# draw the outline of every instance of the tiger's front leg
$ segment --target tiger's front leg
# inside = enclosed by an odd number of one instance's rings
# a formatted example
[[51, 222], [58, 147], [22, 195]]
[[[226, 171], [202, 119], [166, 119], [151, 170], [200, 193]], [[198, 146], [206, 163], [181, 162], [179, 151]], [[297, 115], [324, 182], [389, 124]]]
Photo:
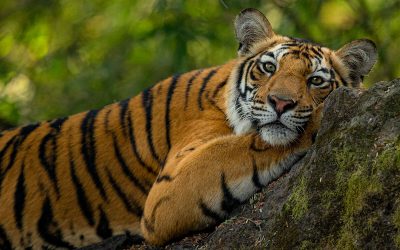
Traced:
[[297, 162], [312, 143], [312, 132], [307, 130], [297, 144], [289, 147], [270, 147], [260, 140], [258, 135], [252, 134], [238, 136], [234, 135], [224, 136], [214, 139], [200, 146], [186, 155], [174, 165], [171, 159], [172, 164], [167, 163], [150, 192], [146, 201], [144, 212], [141, 223], [141, 229], [146, 240], [150, 243], [156, 245], [163, 245], [175, 238], [180, 237], [190, 232], [204, 229], [221, 221], [239, 204], [245, 201], [260, 188], [281, 175], [284, 171], [292, 166]]

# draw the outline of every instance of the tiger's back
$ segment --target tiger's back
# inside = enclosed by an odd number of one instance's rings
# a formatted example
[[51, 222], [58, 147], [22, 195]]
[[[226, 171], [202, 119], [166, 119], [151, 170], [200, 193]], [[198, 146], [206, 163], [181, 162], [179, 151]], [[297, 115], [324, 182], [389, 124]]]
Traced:
[[226, 81], [233, 63], [232, 62], [221, 67], [195, 71], [171, 77], [144, 91], [137, 96], [102, 108], [51, 121], [30, 125], [4, 132], [0, 139], [0, 191], [0, 243], [16, 247], [51, 245], [58, 247], [72, 248], [87, 245], [118, 234], [140, 234], [139, 224], [147, 195], [160, 170], [164, 165], [170, 152], [174, 150], [174, 141], [181, 141], [193, 127], [204, 124], [204, 133], [215, 126], [207, 126], [208, 123], [217, 123], [229, 133], [222, 110], [225, 104], [223, 96]]

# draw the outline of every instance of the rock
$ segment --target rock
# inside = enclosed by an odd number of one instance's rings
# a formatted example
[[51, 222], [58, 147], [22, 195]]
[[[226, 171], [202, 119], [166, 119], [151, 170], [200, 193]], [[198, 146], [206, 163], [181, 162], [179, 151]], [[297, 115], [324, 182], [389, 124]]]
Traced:
[[[362, 91], [343, 87], [333, 92], [325, 102], [324, 118], [315, 143], [304, 159], [287, 174], [256, 195], [246, 204], [237, 210], [231, 218], [215, 228], [214, 232], [199, 234], [164, 247], [168, 249], [188, 249], [192, 248], [217, 249], [246, 248], [289, 249], [313, 249], [320, 248], [351, 249], [355, 248], [384, 249], [400, 248], [400, 79], [389, 82], [379, 82], [368, 90]], [[154, 249], [145, 245], [135, 245], [131, 249]]]

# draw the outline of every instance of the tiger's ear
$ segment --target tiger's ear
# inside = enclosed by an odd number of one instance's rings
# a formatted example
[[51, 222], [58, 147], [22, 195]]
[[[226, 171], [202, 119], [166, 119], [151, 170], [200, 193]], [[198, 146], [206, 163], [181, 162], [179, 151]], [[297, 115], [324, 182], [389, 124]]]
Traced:
[[265, 16], [261, 12], [257, 10], [252, 8], [248, 8], [241, 11], [237, 16], [235, 20], [235, 28], [236, 38], [239, 43], [239, 47], [238, 52], [240, 56], [245, 55], [250, 52], [250, 48], [256, 43], [260, 41], [268, 39], [274, 36], [274, 33], [272, 29], [271, 25]]
[[362, 81], [364, 76], [368, 74], [377, 60], [377, 51], [376, 46], [374, 42], [368, 39], [358, 39], [346, 44], [335, 53], [340, 59], [345, 66], [349, 71], [349, 77], [352, 82], [352, 86], [357, 87]]

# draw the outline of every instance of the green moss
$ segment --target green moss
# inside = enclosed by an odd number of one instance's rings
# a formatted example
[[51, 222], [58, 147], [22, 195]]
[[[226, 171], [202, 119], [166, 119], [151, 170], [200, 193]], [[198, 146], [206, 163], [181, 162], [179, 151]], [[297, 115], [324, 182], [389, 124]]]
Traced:
[[392, 143], [386, 143], [385, 148], [382, 152], [378, 153], [376, 157], [373, 162], [373, 171], [385, 171], [383, 172], [392, 171], [399, 171], [400, 169], [400, 143], [399, 140], [396, 144]]
[[369, 177], [365, 170], [367, 168], [362, 168], [364, 169], [359, 169], [355, 172], [351, 174], [350, 178], [348, 180], [347, 190], [345, 196], [344, 202], [345, 208], [345, 216], [347, 220], [352, 216], [356, 215], [361, 211], [365, 204], [366, 197], [376, 193], [382, 192], [382, 185], [379, 181], [375, 175], [370, 176]]
[[[326, 136], [322, 148], [318, 150], [320, 157], [315, 159], [302, 175], [298, 176], [279, 220], [274, 228], [278, 228], [274, 243], [280, 246], [289, 246], [286, 242], [290, 239], [299, 242], [299, 249], [359, 249], [367, 245], [372, 248], [386, 244], [390, 247], [394, 247], [394, 242], [400, 250], [400, 196], [395, 192], [399, 189], [400, 177], [400, 137], [391, 138], [389, 133], [395, 132], [395, 130], [389, 131], [390, 127], [386, 126], [380, 131], [375, 127], [366, 125], [355, 120], [354, 127], [346, 126], [330, 137]], [[393, 213], [392, 222], [388, 224], [388, 213]], [[387, 239], [389, 232], [394, 241]], [[397, 203], [393, 204], [394, 199], [398, 199]], [[391, 234], [393, 232], [398, 233], [398, 235]], [[293, 228], [297, 230], [287, 230]]]
[[343, 195], [346, 191], [349, 172], [350, 171], [360, 164], [359, 161], [359, 155], [356, 151], [355, 153], [350, 147], [345, 146], [340, 150], [334, 150], [333, 154], [335, 162], [338, 167], [335, 178], [334, 186], [329, 189], [325, 189], [321, 196], [321, 203], [325, 210], [331, 209], [331, 207], [337, 204], [331, 204], [337, 202], [337, 199], [342, 199]]
[[394, 241], [397, 247], [400, 248], [400, 216], [400, 206], [398, 206], [394, 214], [392, 219], [393, 223], [397, 229], [398, 231], [394, 238]]
[[[325, 193], [323, 197], [326, 201], [336, 197], [343, 197], [343, 212], [341, 217], [342, 225], [339, 232], [337, 244], [339, 249], [353, 249], [357, 248], [356, 243], [360, 238], [364, 231], [370, 231], [377, 218], [370, 217], [366, 220], [362, 222], [364, 228], [359, 228], [359, 224], [358, 217], [367, 204], [369, 197], [383, 192], [383, 185], [377, 173], [389, 169], [393, 166], [393, 150], [381, 152], [374, 160], [364, 152], [360, 152], [359, 148], [352, 148], [348, 146], [339, 151], [335, 151], [335, 158], [338, 166], [338, 170], [336, 174], [336, 188]], [[325, 201], [328, 205], [330, 203]], [[357, 226], [355, 223], [357, 220]]]
[[305, 240], [301, 242], [300, 247], [301, 250], [314, 249], [315, 249], [315, 244], [310, 241], [306, 240]]
[[[343, 206], [344, 204], [344, 212], [342, 215], [341, 219], [343, 222], [342, 228], [341, 228], [337, 245], [339, 249], [354, 249], [358, 247], [355, 244], [360, 237], [360, 231], [364, 230], [364, 228], [360, 228], [354, 224], [357, 218], [360, 213], [365, 207], [367, 198], [372, 195], [376, 193], [382, 192], [382, 185], [374, 176], [370, 176], [367, 174], [361, 168], [351, 174], [348, 180], [346, 192], [345, 191]], [[366, 221], [366, 226], [370, 228], [374, 220], [373, 217], [371, 221]]]
[[[393, 162], [393, 166], [394, 166], [399, 169], [400, 165], [400, 139], [399, 137], [396, 144], [398, 144], [394, 147], [394, 154], [390, 155], [389, 153], [381, 154], [381, 159], [376, 161], [376, 167], [382, 168], [383, 167], [388, 166], [385, 164]], [[392, 221], [394, 225], [397, 230], [397, 234], [394, 237], [394, 241], [397, 247], [400, 248], [400, 201], [397, 201], [397, 207], [393, 215], [392, 220]]]
[[285, 207], [288, 211], [289, 209], [293, 218], [297, 220], [301, 218], [308, 210], [308, 204], [309, 200], [307, 192], [307, 188], [306, 179], [302, 176], [300, 181], [293, 191], [289, 197], [288, 202]]
[[351, 170], [354, 169], [355, 165], [359, 165], [360, 163], [360, 152], [357, 151], [350, 146], [345, 145], [339, 150], [335, 150], [334, 152], [335, 158], [337, 165], [339, 168], [339, 173], [345, 171]]
[[334, 201], [337, 196], [340, 195], [336, 190], [328, 190], [324, 192], [323, 192], [321, 196], [321, 203], [325, 211], [329, 211], [334, 205], [335, 207]]
[[340, 232], [340, 237], [337, 243], [337, 249], [357, 249], [355, 242], [356, 238], [355, 237], [355, 232], [351, 231], [352, 225], [345, 224], [347, 225], [345, 226], [349, 228], [343, 228], [345, 229]]

